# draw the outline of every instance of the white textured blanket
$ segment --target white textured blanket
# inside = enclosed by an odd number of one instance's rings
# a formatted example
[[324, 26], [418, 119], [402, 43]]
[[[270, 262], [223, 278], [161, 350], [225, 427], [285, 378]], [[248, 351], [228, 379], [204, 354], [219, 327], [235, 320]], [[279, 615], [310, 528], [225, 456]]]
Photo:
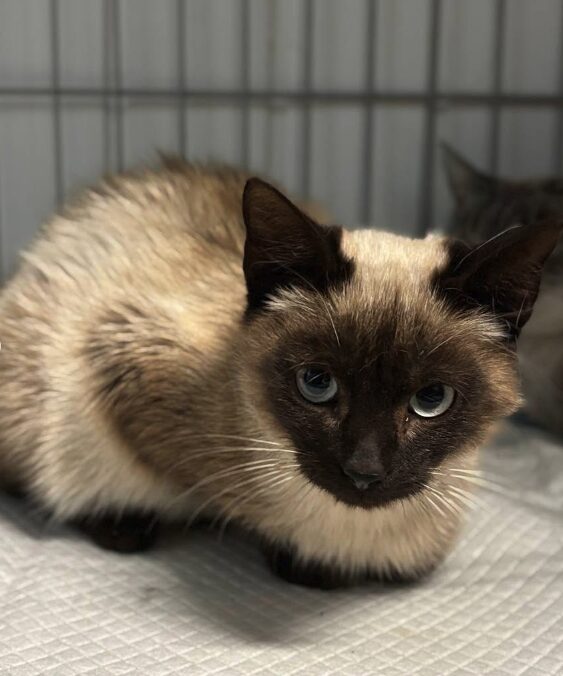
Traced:
[[440, 571], [419, 587], [389, 590], [375, 587], [328, 593], [293, 587], [271, 577], [254, 547], [231, 536], [218, 543], [214, 535], [201, 531], [188, 533], [184, 541], [165, 542], [152, 553], [128, 557], [103, 552], [66, 530], [49, 527], [24, 511], [21, 503], [6, 498], [0, 501], [0, 673], [5, 674], [189, 674], [279, 674], [285, 676], [293, 674], [386, 674], [563, 674], [563, 448], [535, 431], [509, 426], [484, 457], [487, 473], [509, 485], [502, 494], [485, 488], [478, 493], [483, 504], [472, 514], [461, 543]]

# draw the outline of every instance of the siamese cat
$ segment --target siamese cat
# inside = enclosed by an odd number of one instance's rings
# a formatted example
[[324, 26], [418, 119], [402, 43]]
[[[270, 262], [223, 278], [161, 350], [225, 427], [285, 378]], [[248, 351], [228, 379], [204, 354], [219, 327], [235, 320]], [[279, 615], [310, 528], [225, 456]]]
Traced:
[[475, 248], [439, 236], [416, 240], [372, 230], [356, 231], [320, 224], [267, 182], [230, 169], [207, 169], [168, 159], [160, 168], [112, 177], [69, 204], [44, 227], [0, 295], [0, 472], [5, 482], [22, 486], [35, 502], [59, 520], [79, 523], [103, 546], [127, 551], [147, 547], [155, 537], [157, 521], [205, 517], [223, 526], [232, 521], [259, 536], [272, 570], [290, 582], [326, 588], [372, 579], [415, 579], [433, 569], [452, 548], [475, 477], [479, 447], [497, 420], [513, 412], [520, 403], [515, 351], [518, 335], [530, 317], [540, 282], [541, 267], [559, 239], [560, 225], [554, 221], [518, 228]]
[[[563, 181], [556, 179], [522, 180], [508, 180], [486, 175], [474, 168], [464, 159], [445, 144], [443, 150], [446, 172], [455, 202], [450, 232], [471, 244], [496, 236], [515, 224], [531, 225], [543, 220], [563, 220]], [[525, 405], [524, 410], [532, 420], [559, 435], [563, 435], [563, 243], [560, 243], [546, 263], [541, 288], [532, 319], [524, 329], [518, 343], [518, 350]]]

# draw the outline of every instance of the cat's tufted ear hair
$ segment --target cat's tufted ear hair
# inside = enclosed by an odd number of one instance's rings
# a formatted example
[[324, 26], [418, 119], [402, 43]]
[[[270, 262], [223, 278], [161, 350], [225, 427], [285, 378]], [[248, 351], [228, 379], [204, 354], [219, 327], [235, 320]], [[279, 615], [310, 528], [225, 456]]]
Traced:
[[474, 167], [450, 146], [442, 141], [441, 146], [442, 159], [445, 171], [451, 191], [458, 205], [463, 205], [473, 198], [484, 196], [488, 197], [493, 194], [498, 186], [498, 180], [481, 172]]
[[248, 313], [263, 309], [269, 299], [282, 287], [296, 286], [311, 291], [326, 292], [330, 287], [348, 279], [352, 273], [352, 263], [341, 251], [342, 228], [335, 226], [324, 226], [316, 223], [273, 186], [257, 178], [252, 178], [246, 184], [243, 196], [243, 215], [246, 228], [246, 237], [243, 266], [248, 292]]
[[471, 247], [457, 240], [450, 240], [448, 244], [449, 262], [437, 277], [437, 287], [459, 310], [481, 308], [490, 312], [506, 325], [508, 338], [514, 340], [529, 319], [539, 291], [543, 266], [558, 242], [563, 225], [563, 221], [551, 221], [523, 226], [513, 226], [481, 244]]

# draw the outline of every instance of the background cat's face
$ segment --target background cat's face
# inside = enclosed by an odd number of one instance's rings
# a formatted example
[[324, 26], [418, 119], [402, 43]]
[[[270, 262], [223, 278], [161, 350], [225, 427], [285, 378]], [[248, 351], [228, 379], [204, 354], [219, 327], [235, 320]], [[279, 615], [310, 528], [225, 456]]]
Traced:
[[454, 200], [454, 209], [451, 217], [450, 230], [453, 234], [470, 243], [476, 243], [487, 239], [517, 223], [527, 225], [551, 218], [560, 218], [563, 213], [563, 181], [556, 179], [545, 179], [520, 181], [503, 179], [487, 175], [476, 169], [448, 146], [444, 146], [443, 151], [445, 169]]
[[247, 231], [244, 266], [248, 290], [246, 341], [241, 351], [242, 381], [247, 400], [264, 427], [291, 445], [302, 474], [346, 504], [371, 508], [419, 492], [446, 459], [475, 450], [495, 420], [515, 410], [519, 402], [514, 338], [530, 315], [539, 282], [539, 269], [558, 239], [558, 227], [543, 229], [538, 237], [528, 229], [517, 230], [491, 244], [473, 250], [460, 243], [436, 239], [418, 241], [370, 231], [348, 232], [315, 224], [268, 184], [251, 180], [245, 192], [244, 206]]

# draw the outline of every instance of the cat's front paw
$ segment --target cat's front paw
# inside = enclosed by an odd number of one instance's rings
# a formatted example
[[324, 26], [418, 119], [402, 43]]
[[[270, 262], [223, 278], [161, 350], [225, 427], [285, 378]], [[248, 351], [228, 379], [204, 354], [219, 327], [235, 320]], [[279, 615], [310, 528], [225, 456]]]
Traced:
[[338, 568], [312, 560], [302, 560], [293, 548], [281, 545], [271, 545], [267, 544], [263, 546], [266, 559], [273, 573], [289, 583], [320, 589], [329, 590], [349, 586], [359, 580], [344, 573]]
[[344, 571], [340, 568], [312, 560], [304, 560], [297, 554], [297, 550], [290, 546], [264, 544], [263, 547], [266, 559], [272, 571], [279, 577], [290, 583], [325, 590], [347, 587], [364, 582], [376, 582], [394, 586], [408, 586], [418, 583], [434, 571], [434, 566], [423, 567], [406, 571], [390, 567], [384, 571], [366, 571], [362, 573], [351, 574]]
[[76, 525], [95, 542], [101, 548], [121, 553], [133, 553], [145, 551], [154, 546], [158, 533], [158, 522], [153, 514], [130, 512], [125, 512], [121, 515], [107, 514], [100, 516], [82, 518]]

